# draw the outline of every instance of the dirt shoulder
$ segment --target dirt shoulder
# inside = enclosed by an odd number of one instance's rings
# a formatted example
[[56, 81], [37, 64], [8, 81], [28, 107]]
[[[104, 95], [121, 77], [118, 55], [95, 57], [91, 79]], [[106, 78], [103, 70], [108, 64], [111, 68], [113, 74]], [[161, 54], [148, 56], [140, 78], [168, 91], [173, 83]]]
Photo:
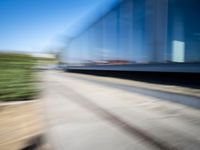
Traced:
[[39, 101], [35, 100], [36, 101], [18, 102], [1, 102], [0, 105], [0, 149], [5, 150], [20, 150], [30, 145], [31, 144], [31, 140], [38, 138], [36, 137], [41, 137], [42, 134], [43, 136], [44, 127], [42, 122], [41, 107]]

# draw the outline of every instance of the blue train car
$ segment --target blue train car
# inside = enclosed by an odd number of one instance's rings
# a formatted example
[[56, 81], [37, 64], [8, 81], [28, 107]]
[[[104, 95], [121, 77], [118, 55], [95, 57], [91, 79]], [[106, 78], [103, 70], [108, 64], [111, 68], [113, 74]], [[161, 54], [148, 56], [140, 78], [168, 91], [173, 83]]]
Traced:
[[66, 63], [68, 69], [89, 70], [101, 70], [124, 71], [138, 71], [173, 72], [179, 72], [200, 73], [200, 0], [124, 0], [114, 6], [100, 16], [94, 21], [89, 24], [87, 28], [86, 28], [76, 36], [70, 39], [64, 51], [62, 51], [60, 59], [62, 63]]

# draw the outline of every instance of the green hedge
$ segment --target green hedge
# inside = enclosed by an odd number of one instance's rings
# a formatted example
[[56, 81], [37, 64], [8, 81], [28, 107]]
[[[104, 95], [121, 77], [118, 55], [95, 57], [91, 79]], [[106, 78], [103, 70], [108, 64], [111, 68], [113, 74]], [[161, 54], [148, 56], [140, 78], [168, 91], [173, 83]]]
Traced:
[[10, 101], [23, 100], [27, 100], [34, 99], [38, 92], [36, 84], [37, 84], [34, 71], [33, 68], [36, 64], [36, 59], [28, 55], [14, 54], [0, 54], [0, 101]]

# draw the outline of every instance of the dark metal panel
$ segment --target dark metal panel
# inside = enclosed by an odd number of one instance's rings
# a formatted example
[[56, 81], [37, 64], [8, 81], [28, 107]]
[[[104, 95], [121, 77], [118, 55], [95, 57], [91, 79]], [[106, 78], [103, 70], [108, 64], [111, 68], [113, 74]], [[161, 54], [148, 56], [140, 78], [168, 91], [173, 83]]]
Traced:
[[67, 69], [76, 70], [96, 70], [113, 71], [133, 71], [150, 72], [170, 72], [194, 73], [200, 73], [200, 63], [180, 63], [173, 63], [171, 64], [139, 64], [121, 65], [105, 65], [81, 66], [68, 66]]

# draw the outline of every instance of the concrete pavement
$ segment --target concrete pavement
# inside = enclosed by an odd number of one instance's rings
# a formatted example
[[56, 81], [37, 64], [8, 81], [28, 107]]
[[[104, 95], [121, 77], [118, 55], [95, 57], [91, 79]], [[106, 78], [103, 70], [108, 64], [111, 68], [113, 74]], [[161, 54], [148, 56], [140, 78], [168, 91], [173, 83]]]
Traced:
[[[200, 110], [183, 105], [161, 100], [160, 97], [151, 96], [129, 90], [122, 89], [117, 86], [110, 86], [98, 82], [101, 81], [107, 82], [107, 79], [100, 77], [96, 78], [92, 81], [86, 80], [82, 77], [93, 78], [93, 76], [48, 71], [43, 73], [43, 85], [44, 91], [42, 97], [44, 104], [44, 112], [47, 125], [47, 137], [52, 149], [59, 150], [88, 150], [92, 149], [107, 150], [128, 150], [132, 149], [139, 150], [148, 149], [179, 150], [198, 150], [200, 146]], [[121, 79], [111, 79], [109, 80], [114, 80], [115, 83], [121, 83]]]

